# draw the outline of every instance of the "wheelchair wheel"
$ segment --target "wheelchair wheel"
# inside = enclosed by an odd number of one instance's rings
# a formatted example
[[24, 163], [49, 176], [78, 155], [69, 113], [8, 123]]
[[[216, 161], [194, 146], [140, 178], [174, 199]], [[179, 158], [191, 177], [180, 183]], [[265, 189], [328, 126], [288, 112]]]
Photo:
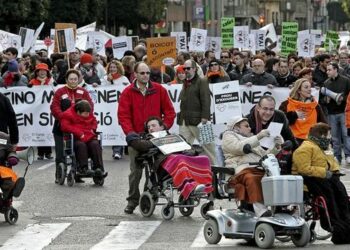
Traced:
[[275, 232], [273, 228], [270, 224], [264, 223], [260, 223], [256, 228], [254, 235], [255, 241], [258, 247], [263, 248], [265, 249], [270, 248], [273, 246], [275, 238]]
[[75, 179], [74, 181], [75, 175], [73, 172], [74, 171], [69, 171], [68, 175], [67, 176], [67, 182], [68, 186], [72, 187], [74, 185]]
[[18, 218], [19, 217], [18, 212], [15, 208], [11, 207], [7, 209], [4, 214], [5, 220], [7, 222], [11, 225], [13, 225], [17, 222]]
[[300, 231], [300, 234], [296, 234], [291, 236], [292, 241], [296, 247], [303, 247], [307, 245], [309, 243], [310, 239], [310, 231], [309, 227], [307, 223], [305, 223], [302, 227]]
[[194, 206], [194, 200], [191, 198], [189, 198], [186, 200], [185, 201], [181, 194], [179, 197], [179, 205], [190, 205], [187, 207], [179, 207], [179, 210], [182, 215], [187, 217], [191, 215], [193, 213], [194, 209], [193, 204]]
[[64, 163], [59, 163], [58, 166], [58, 177], [57, 175], [58, 180], [58, 184], [63, 185], [65, 181], [66, 175], [66, 168]]
[[169, 206], [169, 204], [165, 204], [162, 208], [161, 210], [161, 214], [164, 219], [167, 220], [171, 220], [174, 216], [175, 213], [174, 206]]
[[155, 201], [152, 195], [149, 191], [146, 191], [142, 193], [140, 198], [139, 207], [141, 214], [145, 217], [151, 217], [155, 209]]
[[200, 210], [201, 214], [202, 217], [207, 220], [209, 219], [209, 215], [208, 217], [207, 212], [214, 209], [214, 205], [213, 201], [208, 201], [210, 202], [207, 202], [202, 205]]
[[103, 186], [104, 184], [104, 178], [100, 176], [94, 176], [93, 179], [94, 184], [98, 186]]

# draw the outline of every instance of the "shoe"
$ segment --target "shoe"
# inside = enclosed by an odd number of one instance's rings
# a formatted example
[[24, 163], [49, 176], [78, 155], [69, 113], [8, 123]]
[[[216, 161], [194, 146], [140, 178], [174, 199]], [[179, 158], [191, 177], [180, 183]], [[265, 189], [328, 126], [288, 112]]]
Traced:
[[194, 194], [198, 194], [203, 192], [205, 188], [205, 185], [204, 184], [200, 184], [198, 185], [197, 185], [193, 192]]
[[113, 158], [117, 160], [121, 159], [121, 155], [119, 153], [115, 153], [113, 156]]
[[347, 156], [346, 159], [346, 164], [350, 164], [350, 156]]
[[19, 197], [25, 185], [25, 179], [23, 177], [19, 177], [16, 182], [14, 188], [12, 192], [13, 196], [17, 198], [18, 197]]
[[128, 214], [132, 214], [135, 208], [134, 206], [129, 205], [128, 204], [124, 210], [125, 213]]
[[44, 160], [44, 156], [42, 155], [38, 155], [37, 160]]
[[45, 158], [50, 160], [54, 158], [52, 157], [51, 153], [47, 153], [49, 154], [45, 154]]
[[260, 217], [271, 217], [272, 216], [272, 212], [269, 210], [265, 211]]
[[95, 176], [103, 176], [104, 172], [104, 170], [103, 172], [100, 168], [96, 168], [98, 169], [95, 169]]

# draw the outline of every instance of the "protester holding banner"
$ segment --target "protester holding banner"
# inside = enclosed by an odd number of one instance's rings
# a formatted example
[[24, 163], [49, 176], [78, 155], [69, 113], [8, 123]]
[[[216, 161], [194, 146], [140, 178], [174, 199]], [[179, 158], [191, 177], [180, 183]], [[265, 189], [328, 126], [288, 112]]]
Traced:
[[263, 60], [258, 58], [259, 59], [255, 59], [252, 63], [252, 72], [243, 76], [240, 83], [241, 84], [248, 86], [255, 85], [264, 85], [270, 88], [272, 88], [277, 85], [277, 83], [276, 79], [273, 75], [266, 72], [265, 71], [265, 64]]
[[[210, 103], [211, 103], [209, 86], [207, 79], [199, 77], [197, 71], [196, 62], [192, 60], [187, 60], [184, 64], [184, 69], [186, 73], [186, 81], [182, 88], [180, 95], [180, 111], [178, 114], [177, 124], [179, 125], [179, 133], [185, 138], [188, 143], [192, 145], [195, 139], [199, 140], [199, 131], [198, 124], [206, 124], [210, 119]], [[212, 142], [202, 146], [206, 154], [210, 159], [212, 164], [216, 164], [215, 144]]]
[[[79, 100], [87, 100], [90, 104], [92, 108], [91, 111], [93, 114], [93, 103], [88, 92], [84, 88], [79, 86], [79, 81], [80, 73], [76, 70], [72, 69], [67, 71], [66, 76], [66, 85], [56, 90], [52, 102], [50, 106], [51, 112], [55, 119], [53, 130], [54, 138], [55, 142], [56, 164], [56, 178], [55, 182], [58, 183], [57, 174], [60, 169], [58, 165], [64, 162], [63, 147], [63, 136], [62, 132], [60, 128], [60, 120], [62, 116], [63, 112], [73, 105]], [[79, 182], [84, 182], [81, 180], [75, 180]]]
[[[143, 62], [140, 62], [135, 65], [134, 71], [136, 75], [136, 79], [132, 84], [125, 88], [119, 98], [118, 115], [119, 124], [120, 124], [126, 136], [127, 136], [131, 133], [140, 133], [144, 132], [144, 124], [150, 116], [155, 116], [162, 117], [166, 128], [170, 129], [173, 124], [175, 116], [175, 111], [166, 89], [159, 84], [149, 80], [150, 76], [150, 69], [148, 65]], [[129, 191], [127, 199], [128, 203], [124, 211], [126, 214], [132, 214], [134, 210], [138, 206], [140, 196], [139, 185], [142, 175], [142, 168], [138, 167], [135, 158], [138, 152], [129, 146], [130, 167], [129, 184]]]
[[296, 81], [288, 99], [280, 104], [279, 110], [285, 113], [294, 136], [300, 145], [307, 137], [310, 129], [313, 125], [319, 122], [327, 123], [326, 118], [320, 106], [315, 98], [311, 94], [311, 83], [307, 79], [303, 78]]
[[7, 70], [8, 72], [8, 62], [12, 60], [16, 60], [18, 55], [18, 51], [17, 49], [13, 47], [9, 47], [4, 51], [3, 60], [4, 61], [6, 61], [6, 63], [2, 66], [1, 71], [1, 75], [2, 77]]
[[247, 116], [248, 121], [251, 128], [251, 132], [256, 135], [262, 130], [268, 128], [271, 122], [278, 123], [282, 124], [281, 135], [285, 141], [290, 140], [293, 144], [293, 149], [297, 148], [298, 144], [294, 137], [292, 132], [289, 126], [288, 120], [283, 112], [275, 109], [276, 103], [275, 98], [269, 95], [265, 95], [260, 98], [258, 103], [252, 108], [250, 112]]
[[[107, 85], [126, 86], [130, 84], [130, 83], [127, 77], [124, 76], [124, 69], [122, 63], [117, 60], [113, 59], [107, 66], [107, 74], [104, 78], [102, 82], [102, 85]], [[123, 155], [123, 151], [124, 147], [121, 145], [117, 145], [112, 147], [113, 154], [113, 158], [117, 160], [121, 159]]]
[[230, 81], [230, 79], [228, 75], [224, 69], [220, 64], [220, 61], [216, 59], [214, 59], [209, 62], [208, 69], [206, 74], [206, 78], [207, 78], [209, 83], [217, 83], [221, 82]]
[[18, 63], [15, 59], [11, 59], [7, 64], [7, 70], [0, 78], [0, 87], [4, 87], [6, 88], [11, 87], [24, 86], [28, 86], [28, 79], [23, 75], [19, 72], [19, 67]]

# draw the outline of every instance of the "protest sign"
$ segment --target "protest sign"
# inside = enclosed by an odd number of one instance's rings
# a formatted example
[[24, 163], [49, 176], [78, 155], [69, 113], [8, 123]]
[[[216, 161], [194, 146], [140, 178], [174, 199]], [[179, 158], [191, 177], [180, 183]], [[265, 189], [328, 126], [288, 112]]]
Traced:
[[202, 29], [192, 28], [191, 31], [189, 46], [189, 51], [205, 52], [206, 40], [207, 34], [207, 30]]
[[186, 32], [171, 32], [171, 37], [175, 37], [176, 39], [176, 47], [178, 52], [185, 51], [187, 51], [187, 37]]
[[[257, 50], [261, 50], [265, 49], [265, 31], [263, 30], [252, 30], [251, 29], [250, 34], [254, 34], [255, 38], [255, 49]], [[250, 36], [250, 41], [252, 38], [252, 36]]]
[[324, 47], [327, 51], [331, 51], [335, 49], [336, 49], [339, 44], [339, 36], [337, 32], [336, 31], [328, 30], [326, 34], [326, 36], [325, 40]]
[[215, 56], [215, 58], [220, 58], [221, 50], [221, 37], [207, 37], [206, 42], [206, 51], [210, 50], [210, 51], [214, 52]]
[[234, 26], [234, 44], [235, 48], [242, 48], [240, 49], [246, 48], [248, 47], [249, 39], [249, 26]]
[[277, 42], [278, 38], [276, 33], [274, 25], [271, 23], [270, 23], [259, 29], [265, 32], [265, 41], [264, 48], [274, 49], [274, 51], [277, 47]]
[[282, 22], [282, 39], [281, 50], [282, 54], [286, 56], [290, 54], [291, 53], [295, 53], [297, 49], [298, 26], [298, 23], [294, 22]]
[[297, 42], [298, 48], [298, 56], [307, 57], [314, 57], [315, 53], [315, 37], [313, 34], [305, 33], [298, 33], [298, 38]]
[[222, 47], [223, 48], [230, 48], [234, 47], [233, 34], [233, 29], [235, 25], [235, 18], [222, 17], [221, 20], [221, 35], [222, 43], [221, 41]]
[[124, 55], [125, 51], [129, 50], [133, 50], [131, 49], [131, 45], [127, 36], [120, 36], [118, 37], [112, 38], [112, 42], [113, 56], [118, 59], [121, 59]]
[[147, 59], [148, 63], [151, 67], [160, 68], [163, 64], [168, 65], [168, 62], [174, 62], [176, 58], [176, 38], [174, 37], [162, 37], [160, 38], [148, 38], [146, 39], [147, 45]]
[[[77, 25], [73, 23], [55, 23], [55, 30], [56, 30], [60, 30], [65, 29], [72, 28], [74, 33], [74, 38], [76, 38], [77, 30]], [[54, 48], [54, 53], [58, 53], [58, 43], [56, 33], [56, 31], [55, 31], [55, 35]], [[85, 47], [81, 48], [79, 49], [85, 49]], [[84, 41], [86, 42], [86, 37]]]
[[22, 47], [24, 52], [28, 52], [29, 51], [31, 47], [33, 42], [34, 36], [35, 31], [33, 29], [29, 29], [27, 28], [21, 27], [19, 33], [20, 38], [21, 36], [21, 47]]
[[87, 39], [86, 48], [84, 49], [93, 48], [95, 51], [96, 49], [97, 54], [101, 55], [102, 56], [106, 56], [105, 53], [105, 43], [110, 39], [102, 33], [93, 31], [95, 32], [88, 32], [87, 35]]
[[320, 44], [321, 46], [322, 40], [322, 32], [321, 30], [317, 30], [312, 29], [310, 30], [310, 34], [311, 34], [315, 36], [315, 45], [319, 46]]
[[[13, 41], [12, 37], [17, 35], [1, 30], [0, 31], [0, 51], [2, 51], [12, 46], [13, 42]], [[21, 44], [18, 45], [21, 47]]]
[[67, 28], [69, 29], [56, 30], [56, 37], [58, 52], [61, 53], [66, 53], [75, 51], [75, 40], [73, 30], [72, 28]]

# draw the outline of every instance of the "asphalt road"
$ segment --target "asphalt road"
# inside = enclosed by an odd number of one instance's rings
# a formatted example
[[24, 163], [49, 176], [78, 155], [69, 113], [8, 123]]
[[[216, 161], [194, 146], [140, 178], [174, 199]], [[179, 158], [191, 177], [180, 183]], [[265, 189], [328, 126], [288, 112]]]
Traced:
[[[190, 217], [183, 217], [177, 209], [174, 218], [169, 221], [164, 221], [160, 212], [160, 207], [156, 208], [154, 215], [149, 218], [144, 218], [136, 208], [134, 215], [127, 215], [123, 212], [126, 202], [129, 169], [127, 156], [118, 161], [111, 158], [111, 148], [107, 147], [104, 151], [104, 157], [105, 167], [109, 174], [103, 187], [98, 187], [94, 185], [91, 179], [87, 179], [85, 184], [75, 184], [72, 188], [66, 185], [60, 186], [54, 183], [54, 162], [46, 160], [42, 161], [36, 161], [30, 168], [26, 177], [26, 186], [21, 196], [14, 201], [14, 205], [19, 211], [19, 219], [16, 225], [11, 226], [5, 222], [4, 218], [0, 216], [0, 249], [26, 249], [30, 250], [39, 249], [72, 249], [76, 250], [91, 249], [198, 249], [202, 248], [211, 249], [229, 249], [233, 247], [237, 249], [257, 249], [249, 246], [242, 240], [222, 239], [218, 245], [208, 245], [204, 239], [202, 231], [205, 220], [200, 215], [200, 210], [198, 206]], [[327, 239], [326, 241], [317, 241], [307, 247], [311, 249], [327, 249], [331, 248], [338, 249], [350, 249], [350, 246], [335, 246]], [[215, 203], [215, 208], [235, 208], [235, 202], [221, 201]], [[275, 248], [282, 249], [296, 249], [292, 243], [282, 243], [275, 241]], [[343, 169], [348, 175], [343, 178], [345, 185], [350, 188], [350, 173], [349, 169]], [[15, 168], [21, 175], [24, 170], [24, 163]]]

